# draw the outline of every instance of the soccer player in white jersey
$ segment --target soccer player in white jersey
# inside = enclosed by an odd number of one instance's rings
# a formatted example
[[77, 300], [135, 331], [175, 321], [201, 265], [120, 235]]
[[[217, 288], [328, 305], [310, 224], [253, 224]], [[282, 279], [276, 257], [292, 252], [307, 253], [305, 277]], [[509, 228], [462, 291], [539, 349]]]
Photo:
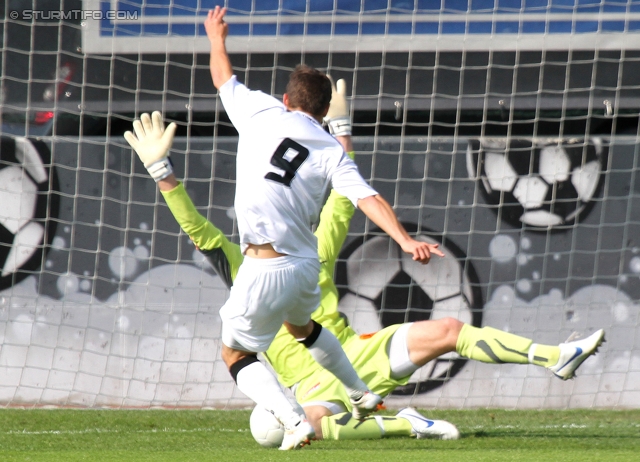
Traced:
[[286, 398], [273, 374], [257, 358], [257, 353], [267, 350], [283, 323], [294, 337], [306, 346], [314, 359], [343, 383], [353, 406], [354, 418], [362, 419], [375, 410], [381, 401], [358, 376], [334, 335], [310, 317], [319, 304], [320, 291], [318, 284], [320, 265], [312, 226], [317, 220], [330, 188], [345, 196], [397, 242], [415, 260], [427, 264], [432, 254], [444, 256], [437, 246], [415, 240], [403, 228], [389, 204], [363, 180], [356, 166], [335, 138], [325, 131], [321, 124], [328, 111], [331, 98], [331, 83], [327, 76], [311, 68], [298, 67], [291, 77], [282, 102], [259, 91], [251, 91], [235, 78], [225, 44], [229, 28], [223, 19], [227, 8], [215, 7], [206, 18], [205, 27], [211, 44], [210, 67], [213, 83], [218, 90], [227, 114], [239, 133], [235, 206], [242, 252], [246, 258], [238, 273], [227, 302], [220, 311], [222, 322], [222, 357], [239, 389], [254, 401], [271, 411], [285, 426], [285, 437], [281, 449], [295, 449], [307, 443], [314, 435], [314, 429]]

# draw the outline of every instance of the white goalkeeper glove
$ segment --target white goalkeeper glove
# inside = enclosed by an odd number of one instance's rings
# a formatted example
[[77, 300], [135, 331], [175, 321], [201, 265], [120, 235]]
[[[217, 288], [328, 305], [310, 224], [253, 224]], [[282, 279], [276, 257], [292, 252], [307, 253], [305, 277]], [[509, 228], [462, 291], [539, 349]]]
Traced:
[[324, 118], [325, 123], [328, 125], [330, 133], [334, 136], [350, 136], [352, 133], [352, 127], [348, 103], [346, 99], [346, 83], [344, 79], [339, 79], [335, 85], [331, 79], [332, 87], [332, 96], [328, 113]]
[[154, 111], [150, 117], [148, 113], [144, 113], [140, 116], [140, 120], [133, 121], [133, 127], [135, 135], [130, 131], [124, 132], [124, 137], [135, 151], [153, 179], [157, 182], [167, 177], [174, 172], [169, 157], [169, 151], [171, 147], [177, 126], [175, 123], [169, 124], [165, 130], [164, 123], [160, 112]]

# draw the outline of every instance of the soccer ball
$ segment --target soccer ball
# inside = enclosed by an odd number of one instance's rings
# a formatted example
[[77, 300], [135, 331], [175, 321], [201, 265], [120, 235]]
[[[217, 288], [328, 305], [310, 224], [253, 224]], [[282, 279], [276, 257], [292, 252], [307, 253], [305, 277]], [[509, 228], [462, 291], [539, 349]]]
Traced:
[[281, 445], [284, 438], [284, 427], [270, 411], [261, 406], [257, 405], [253, 410], [250, 417], [250, 428], [252, 435], [258, 444], [264, 447], [271, 448], [279, 447]]
[[[392, 324], [450, 317], [477, 326], [482, 325], [481, 296], [477, 275], [463, 252], [450, 241], [444, 242], [439, 238], [421, 234], [415, 239], [434, 244], [438, 243], [446, 257], [433, 257], [428, 265], [413, 261], [411, 256], [404, 253], [392, 239], [385, 235], [372, 235], [352, 243], [343, 250], [335, 272], [340, 296], [339, 309], [359, 335], [374, 332]], [[457, 373], [467, 361], [456, 354], [448, 354], [428, 363], [415, 373], [408, 385], [395, 389], [394, 394], [406, 395], [416, 393], [423, 393], [438, 387]], [[409, 231], [416, 229], [415, 225], [404, 224]]]
[[21, 137], [13, 137], [1, 136], [0, 141], [0, 212], [0, 290], [11, 286], [28, 275], [28, 271], [36, 270], [41, 264], [45, 236], [53, 238], [55, 222], [47, 219], [52, 210], [49, 192], [51, 170], [44, 165], [50, 161], [50, 153], [44, 143]]
[[481, 190], [488, 202], [498, 207], [506, 221], [513, 226], [520, 227], [524, 224], [532, 229], [546, 229], [571, 224], [593, 204], [592, 200], [600, 183], [604, 155], [601, 141], [598, 137], [585, 140], [523, 140], [485, 139], [469, 141], [466, 155], [468, 175], [473, 179], [480, 179], [482, 184]]

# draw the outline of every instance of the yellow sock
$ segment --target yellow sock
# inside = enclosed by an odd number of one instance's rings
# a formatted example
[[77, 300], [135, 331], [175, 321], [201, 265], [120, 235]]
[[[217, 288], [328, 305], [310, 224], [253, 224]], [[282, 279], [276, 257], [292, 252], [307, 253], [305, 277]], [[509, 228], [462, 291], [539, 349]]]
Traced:
[[559, 346], [554, 346], [534, 344], [530, 339], [489, 327], [479, 328], [464, 324], [457, 341], [456, 350], [460, 355], [471, 359], [489, 363], [504, 363], [533, 364], [546, 367], [555, 365], [559, 358]]
[[343, 440], [352, 440], [379, 439], [385, 437], [403, 436], [408, 437], [413, 435], [412, 427], [408, 420], [392, 416], [373, 416], [360, 421], [353, 419], [350, 413], [344, 413], [327, 417], [323, 417], [321, 421], [322, 431], [324, 439]]

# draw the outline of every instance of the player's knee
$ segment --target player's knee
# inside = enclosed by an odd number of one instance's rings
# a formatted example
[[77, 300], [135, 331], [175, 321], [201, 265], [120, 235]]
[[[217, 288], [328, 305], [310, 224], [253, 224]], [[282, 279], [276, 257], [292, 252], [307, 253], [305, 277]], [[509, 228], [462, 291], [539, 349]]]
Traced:
[[454, 318], [450, 317], [446, 317], [439, 320], [442, 328], [444, 332], [444, 337], [452, 343], [454, 348], [461, 330], [464, 324], [464, 323]]
[[248, 355], [242, 357], [229, 366], [229, 371], [235, 383], [237, 383], [237, 377], [239, 372], [244, 368], [256, 362], [259, 362], [257, 355]]
[[311, 332], [307, 337], [303, 339], [298, 341], [306, 347], [309, 348], [314, 344], [320, 335], [323, 329], [322, 325], [316, 322], [317, 321], [312, 321], [313, 325], [313, 328]]

